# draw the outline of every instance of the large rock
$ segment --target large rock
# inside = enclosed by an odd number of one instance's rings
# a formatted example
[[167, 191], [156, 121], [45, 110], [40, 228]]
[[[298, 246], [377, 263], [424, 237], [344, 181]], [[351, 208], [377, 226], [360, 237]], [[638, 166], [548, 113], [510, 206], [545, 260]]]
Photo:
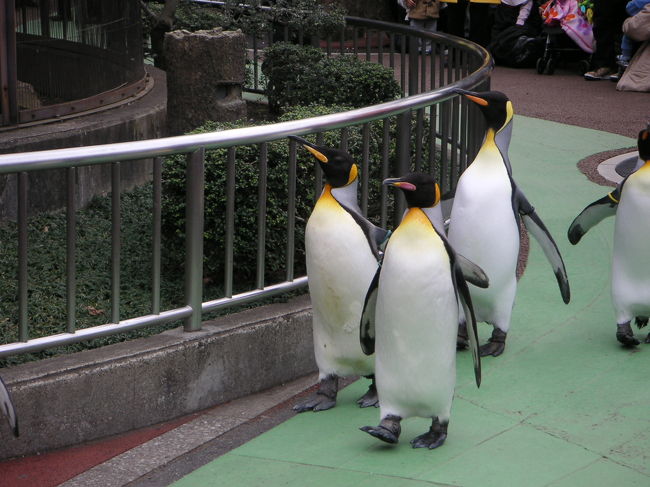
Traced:
[[168, 100], [167, 109], [169, 133], [173, 135], [181, 134], [193, 129], [209, 120], [218, 121], [234, 121], [246, 117], [246, 105], [241, 96], [245, 73], [245, 35], [239, 31], [226, 31], [219, 28], [213, 30], [190, 32], [184, 30], [174, 31], [166, 34], [164, 44], [164, 53], [167, 70]]

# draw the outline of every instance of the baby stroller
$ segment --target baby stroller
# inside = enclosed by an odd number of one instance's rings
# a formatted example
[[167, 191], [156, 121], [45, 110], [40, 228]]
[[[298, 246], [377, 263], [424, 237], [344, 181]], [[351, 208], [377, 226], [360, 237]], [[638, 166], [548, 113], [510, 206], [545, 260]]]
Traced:
[[591, 25], [589, 21], [591, 17], [591, 0], [550, 0], [540, 5], [540, 11], [543, 21], [543, 31], [546, 37], [543, 55], [537, 59], [536, 68], [538, 73], [550, 75], [554, 72], [559, 60], [563, 55], [570, 54], [575, 59], [577, 58], [582, 75], [588, 70], [589, 66], [588, 56], [593, 52], [593, 35]]

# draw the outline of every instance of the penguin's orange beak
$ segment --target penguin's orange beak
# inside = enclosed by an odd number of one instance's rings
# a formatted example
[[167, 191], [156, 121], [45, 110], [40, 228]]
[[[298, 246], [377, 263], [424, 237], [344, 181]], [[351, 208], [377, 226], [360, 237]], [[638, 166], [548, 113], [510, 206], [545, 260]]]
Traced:
[[414, 191], [417, 189], [415, 185], [409, 182], [403, 181], [399, 178], [390, 178], [384, 180], [382, 184], [397, 187], [403, 190], [410, 191]]
[[316, 159], [322, 163], [328, 163], [329, 161], [328, 157], [319, 150], [316, 145], [311, 143], [304, 138], [293, 135], [292, 134], [289, 138], [299, 143], [313, 155]]

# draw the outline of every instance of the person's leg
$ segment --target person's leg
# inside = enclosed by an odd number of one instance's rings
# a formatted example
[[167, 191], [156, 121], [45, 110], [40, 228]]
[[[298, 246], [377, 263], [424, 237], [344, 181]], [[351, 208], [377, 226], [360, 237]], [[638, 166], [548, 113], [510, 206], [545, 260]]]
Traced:
[[[424, 29], [429, 32], [437, 32], [437, 26], [438, 20], [434, 18], [429, 18], [424, 21]], [[430, 39], [425, 42], [425, 51], [427, 54], [431, 53], [432, 47], [432, 43]]]
[[616, 57], [617, 45], [620, 41], [622, 33], [622, 25], [627, 15], [625, 8], [626, 0], [594, 0], [593, 32], [596, 44], [596, 48], [592, 56], [592, 65], [594, 69], [605, 67], [614, 70], [616, 67]]
[[460, 37], [465, 37], [465, 25], [467, 12], [468, 0], [458, 0], [458, 3], [448, 3], [445, 9], [446, 23], [446, 33]]
[[485, 47], [490, 43], [492, 23], [493, 19], [493, 12], [490, 4], [482, 3], [470, 3], [469, 14], [469, 40]]

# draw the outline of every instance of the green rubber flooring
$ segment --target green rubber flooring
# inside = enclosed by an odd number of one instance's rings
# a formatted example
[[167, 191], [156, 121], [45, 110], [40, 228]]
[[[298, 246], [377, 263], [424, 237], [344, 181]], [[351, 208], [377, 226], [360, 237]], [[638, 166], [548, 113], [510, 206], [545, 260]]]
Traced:
[[[303, 413], [199, 469], [174, 484], [178, 487], [207, 486], [427, 486], [516, 486], [539, 487], [650, 486], [650, 390], [647, 380], [650, 363], [650, 344], [631, 351], [618, 346], [609, 294], [609, 282], [613, 219], [603, 222], [586, 235], [576, 248], [565, 239], [569, 223], [584, 206], [609, 191], [588, 181], [576, 168], [577, 161], [599, 152], [636, 145], [631, 138], [524, 117], [516, 117], [510, 153], [515, 178], [554, 236], [565, 259], [572, 291], [571, 303], [564, 306], [552, 272], [536, 242], [532, 242], [527, 269], [519, 285], [511, 330], [503, 356], [483, 359], [483, 383], [479, 390], [474, 384], [470, 353], [459, 354], [456, 392], [447, 442], [437, 450], [411, 449], [408, 440], [428, 429], [429, 420], [415, 418], [404, 420], [400, 444], [390, 447], [358, 430], [361, 426], [378, 424], [378, 409], [359, 410], [353, 402], [365, 391], [365, 381], [357, 381], [339, 393], [338, 407], [322, 413]], [[481, 324], [482, 343], [488, 338], [492, 328]]]

